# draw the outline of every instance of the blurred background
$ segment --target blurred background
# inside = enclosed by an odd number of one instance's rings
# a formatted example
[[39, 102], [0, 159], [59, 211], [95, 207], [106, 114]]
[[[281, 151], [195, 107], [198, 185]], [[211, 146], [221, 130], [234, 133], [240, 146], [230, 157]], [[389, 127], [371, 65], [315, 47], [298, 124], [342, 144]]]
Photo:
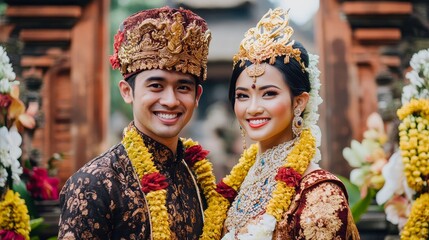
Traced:
[[[35, 128], [23, 130], [22, 159], [31, 165], [50, 168], [50, 176], [58, 178], [60, 189], [69, 176], [91, 159], [120, 141], [122, 130], [131, 120], [131, 108], [123, 102], [117, 87], [121, 77], [118, 71], [111, 71], [109, 57], [112, 52], [113, 37], [123, 19], [137, 11], [161, 6], [182, 7], [190, 9], [206, 19], [212, 34], [208, 67], [208, 79], [203, 83], [204, 93], [191, 122], [184, 130], [182, 135], [199, 141], [210, 153], [217, 179], [225, 176], [237, 161], [243, 147], [240, 132], [227, 99], [228, 84], [232, 69], [232, 59], [246, 30], [254, 26], [267, 10], [279, 6], [290, 10], [290, 24], [295, 30], [293, 38], [301, 42], [310, 53], [319, 54], [322, 86], [321, 95], [324, 101], [320, 107], [320, 116], [319, 124], [322, 130], [322, 167], [347, 180], [352, 169], [343, 155], [343, 150], [350, 146], [352, 140], [362, 141], [368, 129], [368, 117], [375, 114], [380, 117], [384, 139], [381, 146], [386, 161], [397, 148], [397, 120], [396, 111], [401, 105], [402, 87], [409, 82], [405, 77], [411, 56], [416, 52], [429, 47], [429, 4], [427, 0], [322, 0], [155, 0], [135, 1], [127, 0], [3, 0], [0, 4], [0, 43], [7, 51], [21, 88], [20, 97], [27, 107], [38, 106], [33, 115], [36, 123]], [[396, 234], [396, 230], [386, 221], [384, 213], [380, 208], [367, 208], [373, 203], [369, 200], [359, 224], [363, 239], [382, 239], [387, 236]], [[50, 222], [55, 222], [58, 214], [52, 210], [56, 207], [55, 203], [45, 211], [52, 213]], [[363, 198], [349, 193], [354, 198]], [[57, 155], [58, 162], [52, 160]]]

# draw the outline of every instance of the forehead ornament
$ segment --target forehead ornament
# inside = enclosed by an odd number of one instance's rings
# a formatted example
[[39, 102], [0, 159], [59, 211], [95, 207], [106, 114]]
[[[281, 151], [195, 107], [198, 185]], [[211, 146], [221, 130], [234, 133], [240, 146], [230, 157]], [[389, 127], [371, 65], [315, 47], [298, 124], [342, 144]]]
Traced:
[[251, 86], [253, 90], [254, 89], [256, 88], [256, 78], [262, 76], [265, 72], [265, 63], [261, 64], [255, 64], [248, 67], [246, 67], [246, 72], [249, 77], [253, 77], [253, 82]]

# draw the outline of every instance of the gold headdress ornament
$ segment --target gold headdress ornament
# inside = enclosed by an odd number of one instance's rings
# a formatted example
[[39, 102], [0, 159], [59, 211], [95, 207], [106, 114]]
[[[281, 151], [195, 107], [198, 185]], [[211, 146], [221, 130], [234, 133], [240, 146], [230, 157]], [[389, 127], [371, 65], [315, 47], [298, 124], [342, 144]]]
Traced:
[[115, 37], [114, 48], [114, 54], [110, 58], [111, 64], [114, 69], [119, 69], [125, 78], [144, 70], [156, 69], [171, 70], [192, 74], [204, 80], [207, 78], [207, 63], [208, 49], [211, 38], [211, 34], [207, 27], [206, 22], [200, 17], [191, 11], [183, 9], [175, 9], [167, 7], [141, 11], [127, 18], [123, 23]]
[[270, 9], [262, 18], [254, 28], [249, 29], [246, 33], [244, 38], [241, 42], [239, 51], [233, 58], [233, 63], [234, 67], [240, 60], [240, 67], [244, 66], [245, 61], [249, 61], [255, 65], [248, 70], [246, 69], [247, 74], [251, 77], [254, 77], [254, 82], [257, 76], [261, 76], [264, 72], [264, 67], [260, 65], [265, 60], [269, 59], [269, 64], [274, 64], [277, 56], [285, 56], [284, 63], [288, 63], [291, 57], [297, 60], [300, 64], [304, 72], [305, 66], [301, 59], [301, 51], [292, 47], [295, 41], [291, 41], [291, 37], [294, 31], [293, 28], [288, 25], [289, 21], [288, 11], [280, 8], [277, 8], [273, 10]]

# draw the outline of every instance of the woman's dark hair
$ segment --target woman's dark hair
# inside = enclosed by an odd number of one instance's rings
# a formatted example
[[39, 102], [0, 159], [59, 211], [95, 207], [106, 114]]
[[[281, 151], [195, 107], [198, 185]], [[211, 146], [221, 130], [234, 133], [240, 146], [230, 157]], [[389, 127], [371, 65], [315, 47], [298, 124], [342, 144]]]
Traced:
[[[293, 96], [297, 96], [305, 92], [310, 92], [311, 88], [308, 72], [303, 70], [301, 64], [294, 58], [290, 57], [289, 63], [284, 63], [284, 56], [277, 56], [275, 63], [271, 65], [278, 69], [282, 74], [286, 83], [291, 90]], [[229, 90], [229, 98], [232, 109], [234, 109], [235, 99], [235, 89], [237, 80], [241, 73], [244, 69], [253, 64], [249, 61], [245, 61], [245, 65], [241, 67], [239, 66], [241, 62], [238, 62], [234, 67], [230, 83]], [[301, 52], [301, 60], [305, 65], [305, 67], [308, 67], [309, 61], [308, 53], [301, 43], [295, 41], [293, 45], [293, 49], [299, 49]], [[263, 62], [267, 62], [270, 60], [266, 60]]]

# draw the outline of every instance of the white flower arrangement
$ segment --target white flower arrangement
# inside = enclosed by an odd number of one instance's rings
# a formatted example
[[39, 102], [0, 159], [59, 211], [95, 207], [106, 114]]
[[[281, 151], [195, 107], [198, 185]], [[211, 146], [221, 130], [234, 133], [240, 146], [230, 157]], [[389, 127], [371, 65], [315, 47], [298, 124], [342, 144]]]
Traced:
[[[20, 146], [22, 141], [21, 135], [19, 134], [17, 129], [14, 125], [10, 126], [3, 126], [0, 123], [0, 188], [7, 187], [8, 182], [16, 183], [20, 181], [20, 175], [23, 171], [19, 161], [22, 153]], [[16, 76], [10, 63], [10, 60], [6, 52], [2, 46], [0, 46], [0, 95], [10, 95], [13, 86], [18, 84], [19, 82], [14, 80]]]
[[310, 129], [312, 133], [316, 140], [316, 154], [313, 160], [316, 163], [321, 160], [321, 154], [319, 148], [321, 144], [321, 132], [320, 128], [317, 124], [319, 118], [318, 107], [323, 101], [319, 94], [319, 92], [321, 85], [319, 77], [320, 75], [320, 71], [317, 66], [319, 61], [319, 55], [309, 54], [309, 65], [306, 69], [309, 75], [309, 77], [311, 88], [309, 100], [306, 107], [304, 111], [304, 126]]
[[402, 104], [404, 105], [410, 102], [411, 99], [419, 99], [423, 98], [425, 99], [429, 99], [429, 49], [424, 49], [414, 54], [411, 59], [410, 64], [412, 70], [406, 74], [406, 78], [410, 80], [410, 84], [403, 88], [402, 99]]

